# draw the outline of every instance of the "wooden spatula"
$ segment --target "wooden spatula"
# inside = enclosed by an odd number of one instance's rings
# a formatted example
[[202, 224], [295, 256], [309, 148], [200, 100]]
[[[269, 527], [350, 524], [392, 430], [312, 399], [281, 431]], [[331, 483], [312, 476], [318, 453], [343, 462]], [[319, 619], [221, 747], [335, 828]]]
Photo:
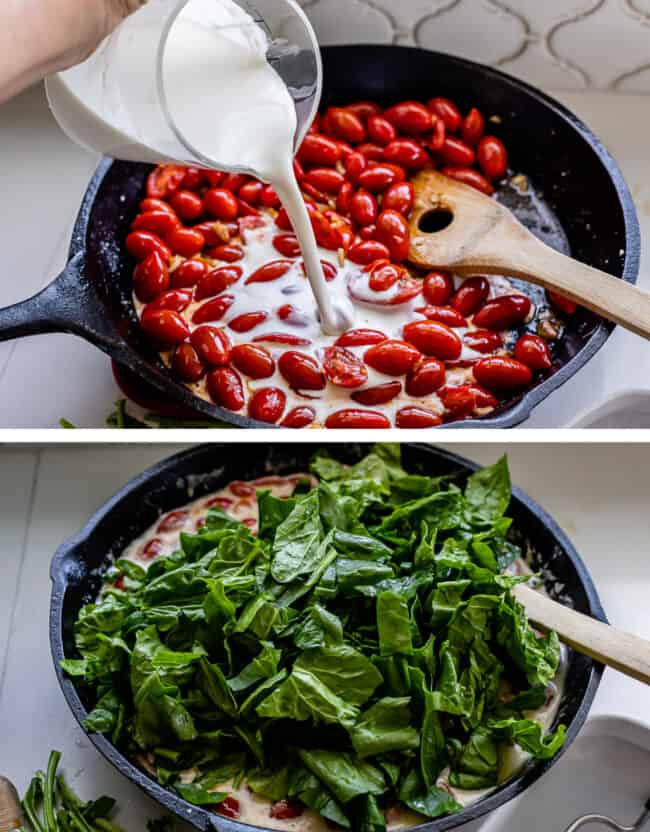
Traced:
[[[423, 171], [414, 179], [415, 203], [410, 222], [411, 230], [410, 262], [422, 267], [448, 269], [462, 275], [496, 274], [520, 278], [564, 295], [583, 306], [650, 340], [650, 295], [628, 283], [563, 255], [541, 242], [520, 223], [508, 209], [473, 188], [434, 171]], [[426, 231], [440, 226], [451, 219], [450, 223], [440, 231]]]
[[515, 586], [513, 592], [516, 598], [524, 607], [531, 621], [544, 629], [556, 631], [561, 641], [577, 651], [640, 681], [650, 685], [650, 642], [631, 634], [621, 631], [581, 613], [574, 611], [523, 584]]

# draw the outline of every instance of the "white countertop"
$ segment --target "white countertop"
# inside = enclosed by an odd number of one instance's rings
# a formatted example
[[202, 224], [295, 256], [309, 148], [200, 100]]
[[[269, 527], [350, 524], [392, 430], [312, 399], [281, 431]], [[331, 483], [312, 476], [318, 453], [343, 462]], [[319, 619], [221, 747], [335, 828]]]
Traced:
[[[0, 249], [3, 253], [3, 266], [0, 272], [0, 306], [20, 301], [41, 288], [63, 267], [71, 227], [87, 183], [97, 160], [68, 141], [52, 120], [40, 85], [0, 108]], [[107, 357], [81, 340], [67, 335], [45, 335], [0, 345], [0, 427], [56, 427], [62, 416], [82, 427], [101, 427], [119, 393], [113, 381]], [[650, 239], [650, 152], [647, 138], [650, 133], [650, 100], [647, 96], [586, 92], [556, 95], [588, 123], [603, 140], [620, 163], [637, 203], [644, 242]], [[626, 387], [650, 387], [650, 344], [618, 329], [594, 359], [577, 376], [538, 407], [525, 427], [559, 427], [567, 424], [579, 413]], [[639, 285], [650, 290], [650, 262], [644, 254]]]
[[[14, 779], [19, 788], [24, 790], [33, 771], [45, 765], [50, 748], [64, 751], [64, 766], [73, 785], [87, 798], [107, 792], [117, 798], [122, 809], [119, 820], [128, 832], [144, 829], [144, 818], [160, 816], [161, 810], [100, 757], [76, 723], [61, 694], [53, 670], [48, 644], [49, 564], [53, 552], [63, 540], [77, 531], [96, 508], [136, 473], [179, 449], [166, 446], [96, 446], [83, 449], [73, 447], [52, 449], [0, 449], [0, 772]], [[514, 482], [540, 502], [567, 532], [591, 571], [612, 624], [650, 639], [648, 520], [647, 496], [650, 491], [650, 445], [576, 445], [534, 446], [523, 443], [508, 450]], [[642, 685], [608, 669], [598, 692], [592, 713], [625, 715], [650, 724], [650, 692]], [[490, 463], [507, 450], [504, 446], [455, 445], [454, 449], [482, 463]], [[528, 832], [548, 832], [542, 817], [539, 827]]]

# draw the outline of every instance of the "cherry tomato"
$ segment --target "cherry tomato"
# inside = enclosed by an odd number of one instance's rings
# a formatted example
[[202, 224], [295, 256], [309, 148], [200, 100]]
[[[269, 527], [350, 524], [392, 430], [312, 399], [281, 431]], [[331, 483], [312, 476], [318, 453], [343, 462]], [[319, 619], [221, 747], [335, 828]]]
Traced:
[[376, 260], [386, 260], [390, 259], [390, 252], [387, 246], [377, 241], [370, 240], [355, 243], [351, 246], [348, 252], [348, 259], [352, 262], [361, 265], [366, 265]]
[[341, 149], [338, 143], [332, 139], [320, 134], [311, 134], [306, 136], [300, 149], [298, 155], [300, 161], [307, 164], [328, 167], [335, 167], [337, 162], [341, 159], [342, 153]]
[[241, 200], [250, 205], [255, 206], [260, 204], [265, 185], [263, 183], [257, 180], [251, 180], [243, 185], [239, 190], [238, 195]]
[[362, 153], [355, 151], [346, 158], [344, 164], [346, 171], [347, 177], [350, 183], [355, 184], [358, 182], [359, 176], [368, 168], [368, 161]]
[[238, 281], [242, 277], [243, 271], [240, 266], [224, 266], [212, 270], [206, 275], [200, 279], [196, 286], [195, 295], [195, 299], [198, 301], [217, 295]]
[[467, 317], [473, 314], [484, 304], [488, 297], [490, 288], [487, 280], [483, 277], [471, 277], [466, 279], [450, 299], [450, 304], [464, 316]]
[[221, 183], [225, 176], [224, 172], [213, 170], [203, 170], [202, 173], [203, 182], [210, 188], [215, 188]]
[[260, 201], [263, 206], [269, 208], [276, 208], [280, 206], [280, 200], [275, 191], [271, 185], [265, 185], [262, 191]]
[[357, 114], [346, 108], [333, 107], [328, 110], [327, 115], [328, 126], [336, 136], [352, 144], [358, 144], [366, 140], [366, 129], [362, 120]]
[[179, 265], [170, 275], [171, 285], [174, 288], [190, 288], [197, 284], [199, 280], [208, 274], [209, 268], [206, 263], [200, 260], [186, 260]]
[[446, 306], [454, 291], [454, 283], [452, 278], [447, 272], [433, 271], [426, 275], [423, 282], [423, 293], [425, 298], [428, 303], [434, 306]]
[[156, 235], [147, 231], [134, 231], [127, 236], [125, 243], [127, 250], [136, 260], [141, 261], [145, 259], [154, 251], [158, 252], [164, 261], [168, 262], [172, 255], [171, 249]]
[[448, 98], [440, 97], [431, 98], [427, 103], [428, 109], [444, 122], [447, 132], [454, 133], [460, 129], [462, 122], [462, 116], [460, 111], [456, 105]]
[[446, 409], [453, 418], [464, 418], [472, 414], [477, 410], [492, 410], [499, 404], [492, 394], [477, 385], [469, 383], [455, 386], [446, 386], [438, 390], [438, 395]]
[[472, 147], [462, 140], [452, 136], [447, 136], [440, 151], [440, 155], [443, 161], [448, 165], [463, 167], [471, 167], [474, 163], [476, 156], [475, 152]]
[[353, 409], [345, 409], [334, 412], [327, 417], [325, 425], [330, 429], [369, 429], [390, 428], [390, 423], [388, 418], [379, 412], [367, 410]]
[[186, 258], [191, 258], [200, 253], [203, 249], [205, 245], [205, 239], [202, 233], [192, 228], [177, 228], [167, 236], [167, 242], [173, 253]]
[[570, 299], [558, 293], [548, 290], [546, 293], [554, 308], [561, 313], [567, 316], [572, 316], [577, 311], [577, 304]]
[[269, 378], [275, 373], [275, 362], [269, 352], [265, 348], [252, 344], [242, 344], [234, 347], [231, 352], [231, 362], [240, 372], [249, 377], [255, 379]]
[[315, 168], [305, 175], [304, 179], [303, 188], [305, 183], [309, 184], [325, 194], [334, 195], [338, 194], [345, 181], [344, 175], [335, 169], [329, 168]]
[[424, 137], [423, 143], [426, 148], [433, 153], [437, 154], [443, 146], [446, 138], [447, 132], [444, 121], [440, 117], [435, 117], [432, 133], [425, 138]]
[[365, 122], [373, 115], [381, 113], [381, 108], [375, 102], [363, 100], [346, 106], [346, 109], [355, 114]]
[[493, 356], [482, 359], [474, 365], [473, 370], [474, 377], [478, 383], [490, 391], [495, 392], [506, 392], [519, 390], [531, 384], [532, 380], [532, 373], [530, 368], [518, 360], [504, 356]]
[[184, 220], [189, 222], [197, 220], [203, 214], [203, 202], [197, 194], [189, 190], [184, 189], [178, 191], [172, 198], [170, 203], [179, 217]]
[[163, 200], [172, 196], [182, 185], [186, 175], [187, 170], [184, 166], [176, 165], [161, 165], [150, 173], [147, 180], [147, 197]]
[[484, 173], [489, 179], [496, 180], [503, 178], [507, 172], [508, 158], [507, 152], [505, 146], [501, 140], [494, 136], [484, 136], [479, 143], [477, 151], [477, 157], [478, 163]]
[[265, 321], [268, 317], [268, 313], [263, 311], [257, 311], [259, 312], [244, 313], [231, 320], [228, 324], [229, 328], [240, 333], [248, 332]]
[[424, 307], [420, 307], [414, 310], [429, 320], [438, 321], [443, 323], [450, 327], [467, 327], [467, 320], [457, 310], [450, 306], [439, 306], [429, 305]]
[[377, 220], [377, 239], [388, 248], [391, 260], [398, 263], [408, 259], [410, 240], [410, 232], [408, 224], [403, 215], [390, 209], [381, 212]]
[[326, 385], [326, 378], [317, 361], [311, 356], [295, 351], [287, 351], [279, 358], [278, 365], [280, 373], [291, 387], [298, 390], [323, 390]]
[[366, 383], [368, 376], [367, 369], [355, 354], [341, 346], [327, 347], [323, 352], [323, 366], [328, 380], [336, 386], [347, 388], [354, 388], [359, 387]]
[[208, 392], [211, 398], [215, 404], [236, 412], [242, 409], [245, 403], [245, 399], [242, 381], [236, 371], [229, 367], [220, 367], [208, 373], [206, 380]]
[[287, 260], [276, 260], [265, 264], [252, 273], [245, 281], [245, 284], [270, 282], [278, 279], [284, 276], [289, 271], [294, 262]]
[[358, 178], [358, 182], [359, 186], [373, 193], [383, 193], [392, 185], [405, 180], [406, 176], [404, 169], [396, 165], [385, 163], [380, 163], [372, 167], [370, 167], [361, 172]]
[[400, 132], [412, 135], [428, 132], [432, 127], [432, 118], [430, 110], [420, 102], [414, 101], [405, 101], [390, 107], [384, 114], [385, 119], [394, 125]]
[[339, 230], [327, 220], [323, 214], [317, 211], [314, 211], [309, 214], [316, 239], [319, 245], [328, 250], [337, 251], [342, 245], [342, 239]]
[[402, 167], [409, 171], [417, 171], [422, 169], [429, 165], [431, 160], [428, 154], [421, 144], [416, 141], [409, 139], [396, 139], [384, 148], [384, 157], [385, 161]]
[[239, 818], [240, 812], [240, 805], [238, 800], [232, 797], [228, 797], [215, 807], [215, 811], [225, 817], [233, 819]]
[[376, 222], [378, 214], [378, 207], [376, 198], [370, 192], [363, 190], [358, 190], [352, 197], [350, 203], [350, 217], [360, 226], [366, 226]]
[[387, 340], [387, 336], [383, 333], [377, 330], [365, 329], [354, 329], [342, 334], [336, 341], [336, 345], [341, 347], [375, 345]]
[[462, 349], [462, 343], [457, 334], [449, 327], [437, 321], [415, 321], [405, 325], [403, 329], [404, 340], [416, 347], [421, 353], [434, 356], [443, 360], [452, 360], [459, 357]]
[[420, 429], [439, 426], [442, 422], [442, 418], [435, 412], [425, 408], [417, 406], [409, 406], [401, 409], [397, 412], [395, 421], [396, 427], [403, 429]]
[[280, 426], [287, 428], [303, 428], [313, 423], [316, 417], [316, 413], [312, 408], [304, 406], [300, 406], [291, 410], [282, 421]]
[[476, 107], [472, 107], [463, 120], [461, 131], [461, 137], [468, 145], [476, 146], [484, 134], [485, 126], [485, 119], [481, 112]]
[[238, 207], [239, 213], [240, 218], [244, 219], [247, 218], [261, 218], [261, 214], [259, 210], [253, 206], [246, 202], [240, 198], [237, 198]]
[[194, 191], [198, 191], [201, 187], [203, 183], [203, 172], [200, 168], [190, 167], [186, 169], [185, 176], [182, 183], [182, 187], [187, 190]]
[[[336, 266], [330, 262], [325, 260], [321, 260], [321, 264], [323, 271], [324, 276], [326, 281], [330, 282], [335, 279], [338, 273], [338, 270]], [[306, 276], [306, 268], [304, 262], [301, 261], [300, 265], [303, 272]]]
[[192, 383], [198, 381], [203, 375], [205, 371], [205, 366], [192, 346], [188, 343], [182, 343], [175, 350], [172, 360], [172, 371], [183, 381]]
[[289, 333], [281, 333], [273, 332], [257, 336], [252, 340], [255, 342], [263, 342], [272, 343], [295, 346], [307, 346], [311, 344], [311, 340]]
[[220, 183], [222, 188], [232, 192], [233, 194], [237, 194], [243, 185], [249, 181], [249, 177], [245, 174], [237, 173], [226, 173]]
[[219, 220], [226, 222], [234, 220], [239, 216], [239, 206], [236, 196], [230, 191], [222, 187], [209, 189], [205, 194], [203, 198], [203, 203], [205, 211], [211, 216]]
[[366, 159], [368, 163], [373, 162], [381, 162], [383, 159], [383, 154], [384, 150], [382, 146], [374, 143], [367, 142], [362, 144], [357, 147], [357, 152], [361, 153]]
[[463, 183], [489, 196], [494, 193], [494, 188], [490, 182], [480, 173], [472, 168], [447, 166], [442, 168], [440, 172], [444, 175]]
[[146, 309], [170, 309], [177, 312], [183, 311], [190, 303], [192, 299], [192, 294], [190, 290], [173, 289], [165, 292], [159, 295], [147, 305]]
[[374, 369], [387, 375], [396, 376], [406, 375], [421, 356], [420, 351], [405, 341], [390, 339], [373, 346], [364, 354], [364, 362]]
[[528, 317], [532, 305], [528, 297], [521, 294], [499, 296], [488, 301], [474, 316], [474, 322], [477, 327], [494, 330], [503, 330], [516, 326], [521, 323]]
[[207, 364], [214, 366], [223, 366], [229, 364], [230, 354], [230, 342], [225, 330], [214, 327], [210, 325], [202, 325], [192, 332], [190, 339], [192, 345], [201, 359]]
[[229, 243], [232, 238], [240, 233], [238, 224], [235, 222], [223, 223], [217, 220], [213, 220], [195, 225], [194, 228], [203, 234], [207, 245], [213, 247]]
[[185, 526], [189, 517], [189, 512], [185, 510], [177, 510], [169, 513], [161, 519], [157, 527], [157, 532], [166, 532], [177, 531]]
[[357, 403], [368, 406], [375, 406], [380, 404], [384, 404], [392, 400], [402, 392], [402, 384], [398, 381], [392, 381], [352, 393], [351, 398]]
[[368, 120], [368, 139], [378, 145], [385, 146], [397, 138], [398, 134], [396, 127], [387, 119], [381, 115], [371, 115]]
[[192, 317], [192, 322], [196, 324], [211, 322], [215, 322], [221, 320], [227, 311], [235, 301], [235, 297], [232, 295], [223, 294], [208, 301], [195, 310]]
[[413, 187], [411, 183], [406, 181], [393, 184], [385, 191], [381, 207], [385, 210], [395, 210], [408, 218], [412, 210], [415, 196]]
[[220, 245], [207, 250], [206, 255], [211, 259], [220, 260], [231, 263], [242, 260], [244, 256], [244, 251], [242, 247], [237, 245]]
[[365, 226], [359, 229], [359, 235], [362, 240], [373, 240], [376, 235], [376, 225], [375, 223]]
[[489, 353], [495, 351], [503, 346], [503, 342], [501, 337], [498, 332], [487, 330], [475, 330], [465, 333], [463, 339], [464, 343], [470, 348], [480, 353]]
[[387, 291], [399, 281], [406, 273], [403, 268], [394, 264], [389, 261], [377, 261], [371, 266], [369, 282], [369, 287], [372, 291], [379, 292]]
[[142, 550], [141, 555], [145, 560], [151, 560], [160, 555], [164, 549], [163, 541], [157, 538], [153, 538], [146, 543]]
[[286, 395], [280, 388], [263, 388], [256, 391], [249, 402], [248, 411], [250, 417], [258, 421], [269, 423], [276, 423], [282, 415], [286, 406]]
[[190, 334], [189, 328], [179, 314], [173, 310], [163, 309], [144, 309], [140, 321], [140, 326], [148, 336], [166, 346], [174, 346], [186, 340]]
[[136, 217], [131, 226], [133, 231], [148, 231], [162, 238], [165, 238], [176, 229], [181, 226], [180, 220], [173, 213], [159, 210], [152, 211], [140, 214]]
[[422, 357], [414, 364], [409, 373], [406, 380], [406, 391], [410, 396], [417, 397], [421, 397], [430, 395], [437, 390], [444, 384], [445, 378], [445, 368], [444, 363], [433, 357]]
[[169, 287], [170, 279], [167, 264], [158, 251], [152, 251], [144, 260], [137, 265], [134, 271], [134, 287], [135, 293], [139, 300], [145, 303], [152, 300]]
[[174, 211], [168, 203], [162, 200], [154, 198], [147, 198], [139, 203], [139, 209], [142, 214], [158, 211], [162, 211], [176, 217], [176, 215]]
[[300, 247], [297, 238], [292, 234], [281, 234], [275, 236], [272, 241], [275, 249], [284, 257], [297, 257], [300, 253]]
[[527, 334], [520, 337], [515, 345], [514, 354], [516, 359], [529, 367], [532, 371], [543, 371], [551, 368], [552, 364], [551, 356], [547, 342], [539, 336]]

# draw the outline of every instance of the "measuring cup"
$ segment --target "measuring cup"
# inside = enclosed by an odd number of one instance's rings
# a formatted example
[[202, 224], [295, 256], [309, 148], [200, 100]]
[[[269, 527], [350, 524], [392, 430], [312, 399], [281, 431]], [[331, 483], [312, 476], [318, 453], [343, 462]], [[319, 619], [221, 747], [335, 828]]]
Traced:
[[[174, 27], [188, 16], [203, 28], [216, 27], [228, 37], [243, 39], [253, 47], [262, 49], [266, 59], [285, 83], [296, 107], [297, 123], [294, 146], [299, 147], [316, 113], [322, 90], [322, 64], [316, 36], [305, 14], [294, 0], [151, 0], [124, 21], [83, 64], [48, 78], [46, 85], [50, 106], [57, 121], [70, 138], [87, 149], [125, 160], [150, 163], [175, 162], [254, 174], [245, 164], [221, 164], [219, 159], [205, 158], [175, 123], [173, 109], [169, 106], [165, 73], [169, 60], [168, 47]], [[210, 112], [209, 90], [205, 89], [196, 104]], [[227, 129], [227, 113], [222, 113], [224, 128]]]

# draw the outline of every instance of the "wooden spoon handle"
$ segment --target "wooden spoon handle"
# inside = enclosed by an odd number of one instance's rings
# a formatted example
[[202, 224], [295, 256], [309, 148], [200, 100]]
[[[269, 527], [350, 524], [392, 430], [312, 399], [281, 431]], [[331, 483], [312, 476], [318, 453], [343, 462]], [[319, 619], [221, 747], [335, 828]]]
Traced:
[[21, 807], [17, 791], [11, 782], [5, 777], [0, 776], [0, 832], [10, 832], [21, 827], [23, 823]]
[[554, 630], [565, 644], [601, 663], [611, 667], [650, 686], [650, 642], [636, 636], [618, 630], [588, 616], [570, 609], [521, 583], [514, 590], [515, 597], [524, 606], [531, 621], [545, 629]]
[[494, 262], [492, 271], [498, 271], [499, 267], [504, 269], [503, 273], [512, 275], [543, 286], [568, 297], [581, 305], [645, 338], [650, 340], [650, 294], [623, 280], [563, 255], [529, 235], [520, 245], [515, 257], [508, 256], [508, 262], [503, 261], [499, 266]]

